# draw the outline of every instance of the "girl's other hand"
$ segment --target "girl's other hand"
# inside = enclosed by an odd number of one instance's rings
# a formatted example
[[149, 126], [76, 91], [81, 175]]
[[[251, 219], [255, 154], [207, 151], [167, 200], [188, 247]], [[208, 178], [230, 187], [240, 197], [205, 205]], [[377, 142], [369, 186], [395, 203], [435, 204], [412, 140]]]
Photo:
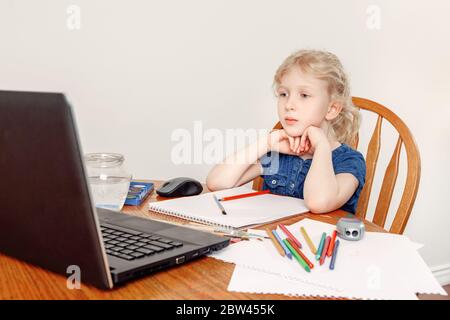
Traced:
[[301, 152], [305, 153], [314, 154], [315, 149], [321, 144], [329, 144], [327, 137], [324, 130], [322, 128], [313, 126], [308, 126], [305, 130], [300, 138], [300, 141], [296, 152]]
[[[268, 139], [269, 147], [268, 145], [270, 151], [274, 151], [286, 154], [295, 155], [302, 155], [307, 152], [300, 152], [299, 149], [300, 149], [301, 137], [292, 137], [288, 135], [284, 129], [280, 129], [278, 130], [273, 130], [269, 135], [269, 141]], [[309, 144], [309, 140], [306, 143], [307, 147]]]

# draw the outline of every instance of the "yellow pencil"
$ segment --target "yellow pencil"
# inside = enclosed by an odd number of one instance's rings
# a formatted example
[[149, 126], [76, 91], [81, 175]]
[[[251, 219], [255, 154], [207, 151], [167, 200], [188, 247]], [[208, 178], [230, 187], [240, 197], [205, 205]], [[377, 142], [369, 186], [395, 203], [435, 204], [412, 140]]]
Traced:
[[310, 249], [313, 254], [316, 254], [317, 250], [314, 245], [306, 231], [304, 227], [301, 227], [301, 230], [302, 234], [306, 241]]
[[265, 228], [265, 230], [268, 235], [271, 239], [274, 245], [280, 254], [280, 255], [284, 257], [285, 256], [285, 252], [275, 237], [272, 233], [268, 228]]

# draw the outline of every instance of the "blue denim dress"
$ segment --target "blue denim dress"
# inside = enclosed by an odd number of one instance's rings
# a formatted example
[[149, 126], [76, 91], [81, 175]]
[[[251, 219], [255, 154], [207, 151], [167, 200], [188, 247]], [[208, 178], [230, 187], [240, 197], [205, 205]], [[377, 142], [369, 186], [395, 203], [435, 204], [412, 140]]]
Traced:
[[[259, 159], [263, 168], [263, 173], [261, 176], [264, 180], [262, 190], [270, 189], [270, 193], [295, 197], [303, 199], [304, 182], [311, 165], [312, 159], [303, 160], [300, 156], [284, 154], [276, 152], [270, 152]], [[344, 210], [353, 214], [355, 213], [360, 193], [365, 183], [366, 167], [365, 161], [363, 155], [346, 144], [343, 144], [332, 151], [332, 161], [335, 174], [344, 173], [349, 173], [355, 176], [359, 183], [358, 188], [352, 196], [340, 209]]]

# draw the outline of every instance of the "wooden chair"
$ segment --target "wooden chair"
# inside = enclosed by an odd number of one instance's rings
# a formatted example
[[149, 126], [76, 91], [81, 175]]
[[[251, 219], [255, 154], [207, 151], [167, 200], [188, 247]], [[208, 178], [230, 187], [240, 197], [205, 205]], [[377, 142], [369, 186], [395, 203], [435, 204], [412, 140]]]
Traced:
[[[403, 233], [407, 223], [416, 198], [417, 193], [420, 180], [421, 164], [419, 151], [414, 139], [410, 131], [404, 122], [394, 113], [383, 105], [367, 99], [356, 97], [352, 98], [354, 105], [361, 109], [373, 112], [378, 114], [377, 122], [369, 144], [366, 156], [366, 179], [365, 184], [361, 192], [355, 216], [365, 219], [378, 159], [381, 141], [381, 129], [383, 118], [390, 122], [399, 134], [395, 148], [389, 163], [386, 169], [372, 222], [381, 227], [384, 228], [390, 205], [398, 173], [399, 161], [402, 142], [405, 146], [407, 158], [407, 177], [400, 203], [390, 228], [389, 232], [399, 234]], [[253, 190], [261, 190], [263, 181], [262, 177], [258, 177], [253, 180]], [[354, 149], [358, 149], [359, 135], [358, 134], [351, 145]], [[274, 127], [274, 129], [281, 129], [282, 127], [279, 121]]]

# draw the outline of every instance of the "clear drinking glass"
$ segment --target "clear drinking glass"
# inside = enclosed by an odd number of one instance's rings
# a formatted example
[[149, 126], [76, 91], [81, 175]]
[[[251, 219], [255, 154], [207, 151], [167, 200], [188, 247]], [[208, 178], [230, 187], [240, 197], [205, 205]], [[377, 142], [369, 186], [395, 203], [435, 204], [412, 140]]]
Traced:
[[121, 210], [126, 199], [131, 179], [131, 175], [126, 170], [124, 164], [125, 159], [123, 155], [114, 153], [90, 153], [85, 155], [85, 160], [87, 171], [92, 193], [94, 198], [95, 207], [105, 208], [118, 211]]

